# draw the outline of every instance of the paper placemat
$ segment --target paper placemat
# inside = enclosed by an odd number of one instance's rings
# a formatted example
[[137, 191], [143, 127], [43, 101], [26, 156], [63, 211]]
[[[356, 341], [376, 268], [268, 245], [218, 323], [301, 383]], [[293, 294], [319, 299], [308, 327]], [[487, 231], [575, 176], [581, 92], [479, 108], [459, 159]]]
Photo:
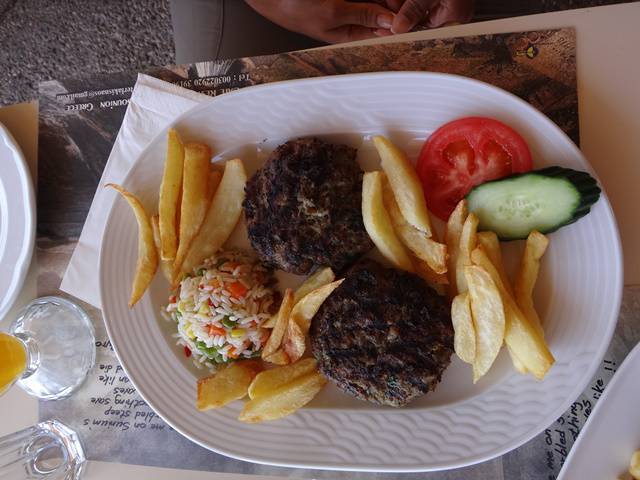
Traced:
[[[215, 95], [246, 86], [274, 81], [315, 76], [390, 70], [413, 70], [447, 72], [473, 77], [501, 87], [523, 98], [551, 118], [577, 143], [578, 121], [575, 63], [575, 32], [571, 29], [552, 30], [311, 51], [153, 69], [148, 74], [209, 95]], [[59, 293], [60, 283], [78, 239], [106, 161], [119, 129], [136, 77], [135, 73], [116, 74], [42, 83], [40, 92], [39, 181], [38, 185], [39, 233], [37, 241], [39, 295]], [[136, 393], [118, 363], [105, 331], [99, 310], [85, 305], [94, 320], [98, 350], [97, 365], [84, 387], [71, 398], [60, 402], [40, 403], [41, 418], [57, 416], [78, 429], [85, 440], [89, 459], [158, 466], [232, 472], [324, 478], [394, 478], [388, 474], [361, 474], [287, 469], [259, 466], [226, 458], [198, 447], [176, 433], [152, 412]], [[617, 336], [593, 385], [555, 425], [529, 443], [499, 459], [464, 469], [443, 473], [406, 475], [402, 478], [554, 478], [572, 443], [574, 435], [585, 420], [612, 372], [640, 335], [626, 328], [624, 336]], [[87, 288], [74, 294], [95, 303], [97, 288], [95, 277], [85, 279]], [[630, 311], [638, 307], [638, 292], [630, 289], [624, 297]], [[90, 249], [78, 258], [92, 259]]]

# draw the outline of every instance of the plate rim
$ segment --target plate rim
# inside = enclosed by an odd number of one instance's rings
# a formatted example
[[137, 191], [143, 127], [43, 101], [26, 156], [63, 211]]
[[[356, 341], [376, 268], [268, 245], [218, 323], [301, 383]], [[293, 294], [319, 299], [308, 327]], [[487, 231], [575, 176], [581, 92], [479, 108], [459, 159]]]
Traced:
[[[611, 267], [619, 272], [614, 281], [619, 288], [615, 289], [616, 296], [603, 340], [593, 357], [599, 360], [591, 363], [590, 367], [568, 396], [564, 404], [559, 404], [544, 420], [544, 427], [533, 429], [502, 448], [498, 448], [488, 453], [468, 457], [463, 461], [450, 462], [444, 461], [428, 467], [407, 467], [391, 466], [387, 468], [360, 466], [342, 466], [338, 464], [315, 464], [272, 461], [228, 452], [221, 448], [214, 447], [193, 438], [180, 427], [161, 415], [151, 401], [142, 394], [136, 383], [129, 375], [128, 369], [120, 360], [119, 348], [112, 342], [116, 354], [125, 372], [140, 395], [161, 418], [173, 428], [191, 441], [209, 450], [234, 459], [267, 465], [282, 467], [345, 471], [400, 473], [439, 471], [460, 468], [484, 462], [501, 456], [519, 447], [536, 436], [564, 412], [586, 387], [596, 371], [605, 354], [615, 330], [616, 320], [621, 307], [624, 272], [623, 254], [617, 221], [604, 187], [600, 199], [613, 221], [613, 232], [615, 239], [615, 264]], [[506, 95], [526, 109], [533, 117], [529, 123], [543, 122], [548, 123], [566, 140], [575, 155], [584, 160], [584, 168], [603, 185], [589, 161], [571, 139], [549, 118], [530, 104], [512, 93], [485, 82], [460, 75], [434, 72], [395, 71], [346, 74], [287, 80], [246, 87], [226, 94], [220, 97], [209, 98], [178, 116], [163, 128], [159, 132], [142, 151], [134, 162], [122, 181], [123, 186], [127, 184], [133, 175], [135, 165], [169, 129], [195, 113], [205, 109], [213, 102], [233, 96], [243, 96], [248, 90], [285, 88], [289, 85], [301, 83], [309, 84], [322, 83], [327, 81], [346, 82], [352, 81], [365, 77], [416, 77], [451, 78]], [[104, 260], [104, 251], [101, 244], [99, 270], [99, 287], [101, 300], [104, 295], [104, 287], [101, 273]], [[105, 226], [110, 223], [113, 215], [115, 202], [112, 202]], [[401, 414], [407, 410], [380, 412], [385, 415]], [[429, 410], [447, 409], [447, 405], [429, 407]], [[110, 326], [105, 317], [105, 324], [109, 337], [112, 337]], [[102, 302], [103, 311], [106, 305]]]
[[0, 122], [0, 139], [12, 152], [13, 163], [21, 179], [20, 188], [27, 199], [27, 204], [24, 209], [28, 216], [25, 219], [25, 229], [22, 233], [22, 239], [26, 238], [28, 240], [23, 243], [19, 256], [13, 264], [14, 269], [12, 277], [14, 280], [15, 289], [9, 291], [8, 295], [5, 295], [0, 305], [0, 322], [2, 322], [7, 314], [11, 309], [20, 293], [30, 267], [35, 243], [35, 224], [36, 220], [35, 209], [35, 195], [31, 175], [26, 160], [22, 151], [16, 140], [5, 125]]

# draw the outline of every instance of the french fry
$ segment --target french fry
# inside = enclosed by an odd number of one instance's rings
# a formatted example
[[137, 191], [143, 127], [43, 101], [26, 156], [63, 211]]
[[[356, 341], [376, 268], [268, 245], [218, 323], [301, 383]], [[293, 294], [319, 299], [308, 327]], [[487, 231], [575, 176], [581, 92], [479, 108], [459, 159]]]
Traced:
[[447, 272], [447, 246], [426, 235], [426, 234], [408, 223], [401, 212], [392, 190], [385, 175], [383, 178], [383, 195], [384, 205], [388, 213], [395, 232], [400, 240], [417, 258], [426, 263], [431, 270], [436, 274], [442, 274]]
[[173, 272], [173, 262], [169, 260], [162, 259], [160, 254], [161, 248], [161, 243], [159, 225], [159, 215], [157, 214], [151, 217], [151, 222], [156, 249], [158, 253], [160, 269], [167, 280], [170, 284], [172, 282]]
[[316, 289], [306, 295], [298, 302], [294, 306], [289, 317], [286, 334], [282, 343], [285, 351], [288, 355], [291, 362], [295, 362], [303, 356], [306, 345], [305, 339], [310, 327], [312, 318], [326, 299], [343, 281], [343, 278]]
[[288, 355], [283, 348], [280, 348], [265, 358], [262, 358], [267, 362], [277, 365], [286, 365], [290, 363], [290, 359]]
[[294, 412], [312, 400], [328, 381], [319, 373], [313, 372], [304, 375], [274, 390], [270, 394], [254, 398], [246, 403], [239, 417], [240, 421], [248, 423], [256, 423], [281, 418]]
[[386, 258], [396, 267], [411, 272], [415, 271], [409, 254], [396, 235], [393, 228], [389, 215], [384, 206], [383, 199], [382, 184], [383, 172], [365, 172], [363, 179], [362, 206], [363, 223], [370, 237], [382, 255]]
[[246, 360], [233, 363], [218, 371], [212, 375], [198, 380], [197, 385], [197, 397], [196, 406], [198, 410], [202, 411], [222, 407], [231, 402], [242, 398], [246, 396], [248, 389], [254, 378], [261, 370], [260, 363], [250, 360]]
[[[217, 250], [221, 248], [233, 231], [242, 213], [242, 206], [245, 196], [244, 188], [247, 180], [247, 176], [241, 160], [235, 159], [227, 162], [220, 184], [216, 191], [201, 227], [198, 233], [192, 242], [181, 268], [181, 272], [189, 272], [199, 265], [207, 258], [213, 255]], [[175, 277], [173, 282], [178, 283]]]
[[499, 240], [495, 232], [489, 231], [477, 232], [477, 241], [479, 245], [482, 245], [485, 252], [498, 272], [507, 291], [513, 295], [513, 291], [510, 281], [503, 264]]
[[139, 301], [152, 281], [158, 266], [158, 256], [153, 236], [153, 231], [150, 220], [138, 198], [119, 185], [111, 183], [105, 186], [114, 189], [121, 194], [130, 206], [135, 216], [138, 227], [138, 255], [135, 274], [132, 286], [132, 291], [128, 305], [130, 309]]
[[640, 450], [636, 450], [632, 456], [630, 460], [629, 469], [629, 474], [636, 480], [640, 480]]
[[544, 235], [536, 231], [532, 231], [528, 236], [518, 272], [516, 278], [515, 286], [514, 290], [516, 302], [522, 312], [537, 331], [542, 338], [544, 334], [540, 319], [535, 309], [533, 299], [533, 291], [539, 272], [540, 264], [540, 260], [548, 247], [549, 241]]
[[317, 370], [317, 361], [313, 358], [307, 358], [286, 366], [270, 369], [259, 373], [253, 380], [248, 390], [249, 399], [252, 399], [270, 394], [275, 390], [295, 379]]
[[403, 152], [385, 137], [376, 135], [373, 139], [374, 146], [377, 150], [381, 160], [381, 167], [387, 176], [402, 215], [410, 225], [423, 232], [427, 237], [431, 237], [432, 231], [422, 186], [414, 167]]
[[555, 361], [543, 337], [539, 335], [538, 330], [529, 322], [505, 287], [499, 274], [484, 251], [483, 246], [475, 248], [471, 256], [474, 264], [480, 266], [488, 272], [497, 286], [503, 301], [506, 320], [505, 340], [513, 359], [515, 355], [525, 369], [530, 372], [539, 380], [543, 379], [549, 369]]
[[448, 274], [449, 294], [450, 298], [455, 297], [460, 291], [457, 281], [458, 275], [458, 270], [457, 265], [460, 247], [460, 240], [464, 223], [468, 215], [467, 201], [463, 198], [458, 204], [447, 221], [445, 235], [445, 244], [447, 245], [448, 261], [447, 276]]
[[297, 303], [310, 292], [334, 281], [335, 279], [335, 274], [329, 266], [318, 270], [310, 276], [299, 286], [294, 295], [294, 303]]
[[183, 175], [184, 151], [184, 147], [176, 130], [170, 129], [167, 135], [167, 152], [159, 195], [159, 224], [161, 240], [161, 257], [165, 260], [173, 260], [176, 256], [178, 245], [178, 238], [177, 219]]
[[451, 310], [451, 314], [454, 331], [454, 350], [460, 359], [465, 362], [473, 365], [476, 357], [476, 333], [473, 321], [468, 291], [456, 296], [453, 300]]
[[463, 267], [467, 285], [474, 327], [476, 334], [476, 353], [473, 363], [473, 382], [476, 383], [481, 377], [487, 373], [498, 354], [504, 340], [505, 332], [505, 314], [500, 292], [490, 274], [481, 267], [473, 265]]
[[184, 160], [181, 207], [180, 206], [179, 242], [174, 265], [176, 277], [179, 273], [179, 270], [191, 244], [201, 226], [211, 202], [212, 194], [210, 182], [212, 150], [205, 144], [193, 143], [187, 143], [184, 147]]
[[458, 294], [467, 291], [467, 286], [466, 277], [464, 272], [464, 268], [472, 264], [471, 257], [471, 253], [476, 246], [477, 240], [476, 235], [478, 223], [478, 218], [474, 213], [470, 213], [465, 219], [460, 236], [459, 248], [458, 249], [456, 261], [456, 283]]
[[285, 333], [293, 305], [294, 296], [292, 289], [286, 289], [283, 299], [278, 312], [276, 322], [268, 339], [263, 348], [262, 354], [262, 358], [266, 360], [271, 355], [280, 347]]

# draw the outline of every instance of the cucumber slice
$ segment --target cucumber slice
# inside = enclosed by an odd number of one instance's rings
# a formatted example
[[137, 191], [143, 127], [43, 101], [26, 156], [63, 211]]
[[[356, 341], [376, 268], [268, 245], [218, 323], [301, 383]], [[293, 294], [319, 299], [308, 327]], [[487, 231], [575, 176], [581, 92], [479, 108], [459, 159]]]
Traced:
[[601, 191], [595, 179], [587, 173], [560, 167], [550, 167], [544, 169], [515, 175], [498, 180], [487, 182], [472, 189], [467, 196], [469, 211], [475, 212], [479, 219], [479, 229], [494, 231], [501, 240], [525, 239], [533, 229], [543, 233], [552, 232], [563, 226], [574, 222], [588, 213], [591, 207], [598, 199]]

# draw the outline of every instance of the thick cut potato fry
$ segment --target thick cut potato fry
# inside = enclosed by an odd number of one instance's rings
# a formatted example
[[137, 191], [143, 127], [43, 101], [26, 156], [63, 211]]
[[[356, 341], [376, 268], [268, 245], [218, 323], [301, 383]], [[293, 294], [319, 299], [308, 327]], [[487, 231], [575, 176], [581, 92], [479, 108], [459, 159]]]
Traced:
[[483, 249], [498, 272], [505, 286], [511, 295], [513, 291], [511, 283], [504, 267], [498, 235], [491, 231], [477, 232], [477, 241], [479, 245], [482, 245]]
[[191, 244], [181, 268], [181, 272], [188, 272], [192, 270], [221, 248], [233, 231], [242, 213], [242, 206], [245, 196], [245, 187], [247, 176], [242, 161], [238, 159], [227, 161], [221, 182], [216, 191], [201, 228]]
[[459, 286], [457, 282], [458, 272], [457, 263], [459, 255], [460, 245], [460, 240], [464, 223], [468, 215], [468, 209], [466, 199], [462, 199], [457, 205], [447, 221], [445, 235], [445, 244], [447, 245], [448, 261], [448, 266], [447, 271], [449, 283], [449, 293], [451, 299], [459, 293]]
[[296, 303], [292, 310], [290, 315], [284, 340], [283, 341], [283, 347], [292, 362], [296, 362], [304, 353], [306, 345], [306, 338], [311, 324], [311, 320], [327, 297], [344, 281], [341, 279], [316, 289], [309, 293]]
[[432, 234], [432, 229], [421, 182], [413, 166], [404, 153], [391, 142], [383, 136], [374, 136], [373, 142], [381, 159], [381, 167], [387, 176], [399, 208], [407, 222], [417, 229], [423, 232], [429, 238]]
[[313, 358], [307, 358], [286, 366], [270, 369], [259, 373], [253, 380], [248, 390], [249, 399], [252, 399], [270, 394], [275, 390], [297, 378], [317, 370], [317, 361]]
[[119, 192], [128, 203], [132, 209], [138, 225], [138, 256], [135, 274], [132, 286], [132, 290], [128, 306], [131, 308], [139, 301], [152, 281], [158, 266], [158, 256], [153, 236], [153, 231], [150, 220], [138, 198], [119, 185], [110, 183], [105, 186], [110, 187]]
[[260, 364], [257, 361], [247, 360], [233, 363], [210, 376], [198, 380], [197, 385], [197, 397], [196, 406], [198, 410], [202, 411], [221, 407], [235, 400], [243, 398], [247, 393], [248, 389], [254, 378], [261, 370]]
[[266, 360], [264, 361], [277, 365], [286, 365], [290, 363], [290, 359], [288, 355], [283, 348], [279, 348], [279, 349], [262, 360]]
[[335, 275], [330, 267], [324, 267], [326, 268], [319, 269], [304, 281], [295, 292], [294, 297], [294, 303], [297, 303], [310, 292], [330, 283], [335, 280]]
[[151, 222], [156, 249], [158, 253], [159, 258], [160, 269], [166, 279], [170, 283], [172, 282], [173, 272], [173, 261], [164, 259], [161, 258], [161, 242], [159, 226], [159, 215], [158, 214], [151, 216]]
[[540, 319], [535, 309], [533, 299], [533, 291], [539, 273], [540, 261], [548, 246], [549, 240], [542, 234], [536, 231], [532, 231], [529, 235], [526, 242], [525, 248], [517, 275], [514, 290], [516, 303], [532, 325], [538, 330], [539, 335], [544, 337], [544, 333]]
[[539, 380], [543, 379], [549, 369], [555, 361], [544, 339], [533, 325], [529, 322], [505, 287], [499, 274], [484, 251], [483, 247], [479, 246], [472, 253], [472, 260], [474, 264], [480, 266], [488, 272], [499, 289], [503, 302], [506, 321], [505, 341], [513, 358], [517, 358], [523, 367], [534, 375]]
[[454, 349], [459, 358], [465, 362], [473, 365], [476, 357], [476, 334], [471, 311], [469, 296], [468, 291], [456, 296], [453, 300], [451, 310], [451, 314], [454, 331]]
[[239, 416], [239, 420], [248, 423], [256, 423], [281, 418], [294, 412], [312, 400], [328, 381], [319, 373], [313, 372], [302, 376], [274, 390], [269, 394], [255, 398], [247, 402]]
[[415, 258], [414, 261], [415, 269], [417, 274], [426, 281], [433, 286], [441, 286], [448, 285], [449, 281], [446, 273], [436, 273], [430, 268], [428, 264], [417, 258]]
[[630, 462], [629, 469], [629, 473], [635, 480], [640, 480], [640, 450], [636, 450], [632, 456]]
[[161, 255], [164, 260], [173, 260], [176, 256], [178, 245], [178, 237], [177, 220], [183, 175], [184, 151], [184, 147], [176, 130], [172, 129], [168, 130], [167, 145], [167, 153], [159, 195], [159, 221], [161, 240]]
[[473, 378], [474, 384], [487, 373], [497, 356], [504, 340], [505, 330], [505, 315], [500, 292], [489, 274], [481, 267], [472, 265], [464, 267], [464, 272], [468, 290], [473, 321], [476, 334], [476, 353], [473, 365]]
[[180, 210], [179, 235], [179, 242], [174, 265], [177, 274], [192, 242], [199, 230], [209, 208], [213, 193], [211, 189], [211, 161], [212, 153], [210, 148], [205, 144], [193, 143], [187, 143], [184, 147], [184, 162], [181, 205]]
[[407, 251], [396, 235], [388, 213], [384, 206], [383, 199], [382, 182], [383, 172], [366, 172], [363, 177], [362, 208], [363, 222], [370, 237], [382, 255], [396, 267], [410, 272], [414, 271], [413, 263]]
[[266, 343], [263, 348], [262, 354], [262, 358], [266, 360], [271, 355], [280, 347], [285, 333], [293, 305], [294, 296], [292, 289], [286, 289], [283, 299], [278, 312], [276, 321], [271, 333]]
[[461, 233], [460, 238], [456, 261], [456, 283], [458, 294], [467, 291], [467, 286], [466, 277], [464, 272], [464, 268], [472, 264], [471, 257], [471, 253], [476, 246], [477, 241], [476, 234], [477, 234], [478, 218], [474, 213], [470, 213], [465, 220]]
[[383, 177], [383, 195], [384, 205], [388, 213], [395, 232], [402, 243], [411, 250], [413, 254], [428, 265], [431, 270], [436, 274], [441, 274], [447, 271], [447, 246], [438, 242], [433, 238], [428, 237], [425, 233], [421, 231], [409, 224], [402, 214], [386, 177]]

